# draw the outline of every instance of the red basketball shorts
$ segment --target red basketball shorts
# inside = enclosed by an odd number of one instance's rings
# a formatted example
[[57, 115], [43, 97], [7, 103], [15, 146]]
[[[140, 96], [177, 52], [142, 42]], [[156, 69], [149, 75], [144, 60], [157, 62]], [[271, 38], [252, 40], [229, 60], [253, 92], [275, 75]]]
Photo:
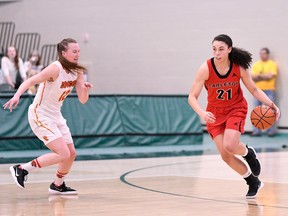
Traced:
[[207, 110], [209, 112], [213, 113], [216, 118], [216, 119], [215, 123], [207, 123], [207, 130], [213, 140], [217, 135], [223, 134], [226, 129], [230, 129], [238, 131], [242, 133], [244, 133], [244, 129], [248, 108], [246, 100], [245, 99], [241, 101], [241, 102], [229, 107], [213, 107], [208, 105]]

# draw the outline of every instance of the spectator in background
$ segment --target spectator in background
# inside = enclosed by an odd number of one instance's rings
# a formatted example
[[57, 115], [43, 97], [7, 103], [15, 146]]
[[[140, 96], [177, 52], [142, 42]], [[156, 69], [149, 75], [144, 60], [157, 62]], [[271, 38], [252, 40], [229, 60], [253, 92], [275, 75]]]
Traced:
[[[30, 53], [28, 61], [27, 60], [24, 64], [25, 71], [27, 76], [27, 78], [29, 78], [39, 73], [43, 69], [43, 65], [41, 65], [41, 57], [38, 51], [36, 50], [35, 50]], [[35, 94], [37, 90], [38, 86], [36, 85], [34, 86], [30, 86], [28, 90], [28, 93], [31, 94]]]
[[21, 58], [18, 57], [18, 53], [15, 47], [11, 46], [9, 47], [8, 47], [6, 52], [4, 56], [1, 61], [1, 68], [2, 72], [1, 75], [0, 84], [1, 84], [7, 83], [8, 84], [13, 88], [17, 89], [20, 85], [22, 81], [26, 80], [26, 75], [23, 62]]
[[[275, 101], [275, 87], [277, 72], [277, 67], [276, 63], [272, 60], [270, 58], [270, 52], [268, 48], [262, 48], [260, 51], [260, 60], [255, 63], [252, 67], [252, 78], [255, 83], [257, 87], [264, 91], [264, 93], [271, 99], [269, 100]], [[271, 128], [267, 130], [268, 137], [269, 136], [274, 136], [276, 133], [276, 125], [274, 124]], [[254, 127], [253, 131], [252, 136], [260, 136], [262, 131]], [[261, 105], [261, 101], [256, 101], [255, 105], [257, 106]]]
[[[1, 60], [4, 55], [4, 51], [2, 47], [0, 47], [0, 70], [1, 70]], [[1, 71], [0, 71], [0, 72], [1, 72]]]

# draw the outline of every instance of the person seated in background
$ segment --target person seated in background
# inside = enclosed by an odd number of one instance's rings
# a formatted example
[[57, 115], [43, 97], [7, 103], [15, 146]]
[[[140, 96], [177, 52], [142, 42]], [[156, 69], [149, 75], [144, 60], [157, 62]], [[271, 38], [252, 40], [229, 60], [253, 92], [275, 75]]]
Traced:
[[1, 60], [4, 55], [4, 51], [2, 47], [0, 47], [0, 74], [1, 72]]
[[17, 89], [24, 80], [26, 80], [26, 73], [24, 67], [24, 65], [22, 60], [18, 55], [18, 53], [15, 47], [11, 46], [9, 46], [6, 51], [6, 52], [4, 56], [1, 60], [1, 71], [2, 71], [0, 79], [0, 84], [7, 84], [11, 86], [12, 88]]
[[[275, 101], [275, 92], [277, 71], [277, 67], [276, 63], [272, 60], [270, 58], [270, 50], [267, 48], [262, 48], [260, 51], [260, 60], [253, 64], [252, 69], [252, 78], [255, 83], [257, 87], [264, 91], [264, 93], [271, 99], [269, 100]], [[272, 127], [267, 130], [268, 137], [269, 136], [274, 136], [276, 133], [276, 127], [275, 123]], [[260, 136], [262, 131], [254, 127], [253, 130], [252, 136]], [[257, 106], [262, 105], [260, 101], [256, 100], [255, 102], [255, 106]]]
[[[35, 75], [40, 72], [43, 68], [43, 65], [41, 65], [41, 57], [38, 51], [36, 50], [35, 50], [31, 52], [28, 59], [24, 64], [25, 71], [27, 75], [27, 78], [29, 78]], [[28, 92], [30, 94], [34, 94], [37, 92], [38, 86], [34, 85], [36, 86], [33, 86], [29, 87]]]

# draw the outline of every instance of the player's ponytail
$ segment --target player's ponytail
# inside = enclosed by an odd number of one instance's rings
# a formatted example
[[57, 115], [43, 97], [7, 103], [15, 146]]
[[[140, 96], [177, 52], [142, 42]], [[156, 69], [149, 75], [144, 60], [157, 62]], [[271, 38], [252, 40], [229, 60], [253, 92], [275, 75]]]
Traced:
[[249, 69], [252, 62], [252, 54], [249, 52], [245, 50], [239, 48], [233, 47], [232, 46], [232, 50], [229, 54], [229, 57], [230, 61], [242, 67], [247, 70], [248, 69]]
[[79, 73], [83, 73], [82, 72], [87, 69], [86, 68], [82, 66], [75, 63], [69, 61], [62, 55], [62, 51], [66, 51], [68, 48], [68, 44], [71, 43], [77, 43], [77, 41], [71, 38], [65, 38], [67, 39], [63, 39], [60, 43], [57, 44], [57, 50], [59, 61], [64, 69], [69, 73], [70, 72], [75, 74]]
[[229, 54], [229, 60], [234, 64], [236, 64], [242, 67], [247, 70], [251, 66], [252, 60], [252, 54], [246, 50], [234, 47], [233, 48], [233, 43], [231, 38], [228, 35], [222, 34], [217, 36], [213, 39], [213, 43], [215, 41], [221, 41], [227, 44], [229, 48], [232, 47], [232, 51]]

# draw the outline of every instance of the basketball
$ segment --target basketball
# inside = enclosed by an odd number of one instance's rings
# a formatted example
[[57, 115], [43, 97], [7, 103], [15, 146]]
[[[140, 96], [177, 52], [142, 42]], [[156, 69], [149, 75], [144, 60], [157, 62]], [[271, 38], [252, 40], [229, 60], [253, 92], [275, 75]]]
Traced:
[[261, 130], [264, 130], [269, 128], [274, 124], [276, 120], [276, 116], [274, 112], [270, 107], [265, 106], [261, 105], [263, 106], [259, 106], [255, 107], [251, 113], [251, 114], [250, 118], [253, 126]]

